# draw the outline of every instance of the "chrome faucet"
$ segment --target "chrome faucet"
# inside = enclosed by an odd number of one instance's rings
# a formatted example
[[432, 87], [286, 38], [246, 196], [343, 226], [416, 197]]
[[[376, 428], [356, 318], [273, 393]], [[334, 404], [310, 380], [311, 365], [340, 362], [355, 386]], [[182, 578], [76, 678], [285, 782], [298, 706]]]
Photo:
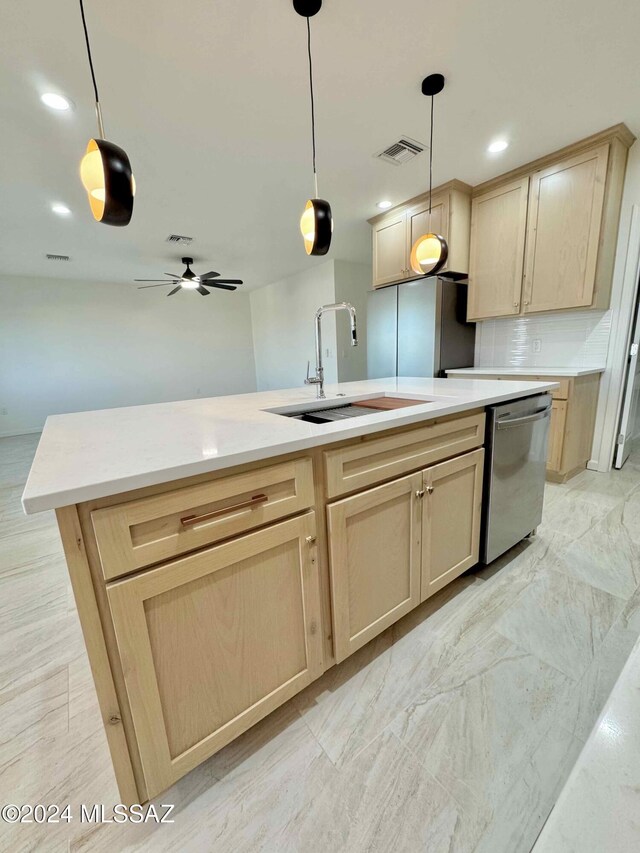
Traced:
[[354, 306], [347, 302], [341, 302], [322, 306], [315, 312], [315, 333], [316, 367], [315, 376], [309, 377], [309, 361], [307, 365], [307, 375], [305, 380], [305, 384], [317, 386], [317, 399], [325, 399], [324, 386], [324, 371], [322, 359], [321, 320], [324, 313], [328, 311], [334, 311], [345, 310], [349, 312], [350, 317], [351, 339], [351, 346], [358, 346], [356, 322], [356, 312]]

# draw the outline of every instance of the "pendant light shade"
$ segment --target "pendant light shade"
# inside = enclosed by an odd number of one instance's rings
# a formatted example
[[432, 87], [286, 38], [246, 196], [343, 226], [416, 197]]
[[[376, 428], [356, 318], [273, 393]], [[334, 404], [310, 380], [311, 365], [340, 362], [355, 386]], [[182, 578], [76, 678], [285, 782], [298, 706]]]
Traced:
[[106, 140], [100, 139], [90, 139], [80, 166], [81, 181], [87, 193], [92, 214], [97, 221], [114, 226], [124, 226], [128, 224], [132, 215], [135, 184], [128, 156], [120, 147]]
[[300, 220], [300, 228], [304, 241], [304, 245], [307, 255], [321, 256], [327, 254], [330, 247], [333, 230], [332, 214], [330, 204], [325, 200], [318, 197], [318, 187], [316, 163], [315, 116], [311, 44], [310, 18], [318, 12], [322, 5], [322, 0], [293, 0], [294, 10], [301, 16], [306, 18], [307, 26], [307, 44], [309, 67], [309, 77], [311, 108], [312, 150], [312, 158], [315, 196], [307, 201]]
[[307, 255], [325, 255], [330, 247], [333, 225], [330, 205], [326, 200], [315, 198], [307, 201], [304, 211], [300, 220], [300, 229], [304, 239], [304, 245]]
[[[445, 266], [448, 258], [448, 246], [444, 237], [430, 231], [419, 237], [413, 244], [410, 259], [411, 270], [419, 275], [434, 275]], [[429, 229], [431, 225], [432, 172], [433, 150], [433, 97], [444, 89], [445, 77], [440, 74], [431, 74], [422, 81], [422, 93], [431, 98], [430, 142], [429, 149]]]
[[104, 130], [100, 104], [83, 4], [83, 0], [79, 0], [88, 57], [95, 97], [95, 104], [99, 137], [90, 139], [80, 165], [80, 175], [83, 186], [87, 192], [90, 208], [94, 219], [102, 223], [114, 226], [126, 226], [131, 220], [135, 190], [135, 184], [129, 159], [125, 151], [113, 143], [104, 139]]
[[412, 248], [410, 260], [412, 270], [418, 274], [431, 275], [435, 274], [446, 265], [448, 257], [448, 247], [445, 239], [441, 236], [433, 233], [429, 233], [421, 236], [417, 239]]

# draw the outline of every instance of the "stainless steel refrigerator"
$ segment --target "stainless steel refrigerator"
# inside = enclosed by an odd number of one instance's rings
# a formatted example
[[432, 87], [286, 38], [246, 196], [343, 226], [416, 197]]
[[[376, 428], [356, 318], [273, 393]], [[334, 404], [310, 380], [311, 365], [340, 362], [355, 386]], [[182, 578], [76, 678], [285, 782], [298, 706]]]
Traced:
[[447, 369], [474, 366], [475, 324], [466, 322], [467, 286], [437, 276], [378, 289], [368, 294], [367, 313], [367, 375], [370, 379], [394, 376], [412, 376], [421, 377], [444, 376]]

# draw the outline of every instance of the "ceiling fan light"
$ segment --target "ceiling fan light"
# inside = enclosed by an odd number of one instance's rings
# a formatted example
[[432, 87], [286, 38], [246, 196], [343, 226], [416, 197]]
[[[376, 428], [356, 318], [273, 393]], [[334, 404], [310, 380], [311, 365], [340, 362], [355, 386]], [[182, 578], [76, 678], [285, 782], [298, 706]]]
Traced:
[[431, 233], [421, 236], [416, 240], [412, 248], [410, 262], [412, 270], [419, 275], [431, 275], [435, 274], [443, 268], [447, 261], [448, 255], [448, 248], [445, 238], [439, 235]]
[[126, 226], [131, 219], [135, 185], [128, 156], [120, 147], [106, 140], [100, 139], [90, 139], [80, 165], [80, 174], [82, 183], [87, 193], [92, 214], [97, 221], [116, 226]]
[[300, 229], [304, 239], [304, 244], [307, 255], [321, 256], [326, 254], [330, 248], [333, 226], [331, 209], [329, 203], [325, 199], [308, 199], [300, 221]]
[[181, 284], [183, 289], [196, 290], [200, 285], [200, 281], [195, 278], [193, 279], [182, 279]]

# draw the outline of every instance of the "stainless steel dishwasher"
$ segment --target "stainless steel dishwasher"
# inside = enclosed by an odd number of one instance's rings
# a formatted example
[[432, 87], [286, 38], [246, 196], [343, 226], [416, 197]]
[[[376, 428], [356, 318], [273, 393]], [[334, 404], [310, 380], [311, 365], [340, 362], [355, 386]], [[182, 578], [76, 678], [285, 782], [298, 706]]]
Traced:
[[489, 407], [487, 411], [487, 426], [484, 489], [484, 515], [482, 527], [481, 559], [488, 564], [536, 529], [542, 518], [549, 422], [551, 411], [551, 398], [548, 393]]

